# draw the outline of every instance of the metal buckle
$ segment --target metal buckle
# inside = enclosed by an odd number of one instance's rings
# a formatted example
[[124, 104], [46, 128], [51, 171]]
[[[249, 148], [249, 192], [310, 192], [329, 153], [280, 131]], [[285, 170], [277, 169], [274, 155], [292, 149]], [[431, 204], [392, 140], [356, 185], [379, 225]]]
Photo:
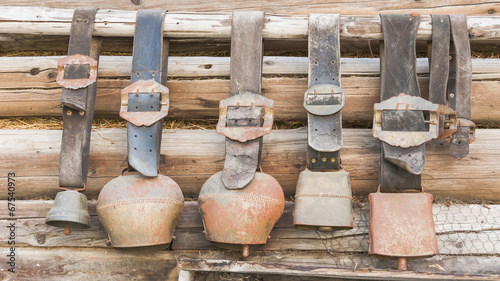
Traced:
[[[458, 127], [469, 127], [470, 129], [469, 140], [469, 144], [473, 143], [476, 139], [476, 125], [473, 121], [463, 118], [458, 118], [457, 120], [458, 124], [457, 128], [458, 130]], [[451, 143], [451, 136], [453, 133], [446, 138], [447, 143]]]
[[[306, 90], [304, 94], [304, 100], [303, 105], [306, 110], [310, 113], [316, 115], [325, 116], [334, 114], [342, 109], [345, 104], [345, 91], [340, 87], [336, 85], [330, 84], [319, 84], [313, 86]], [[335, 102], [335, 98], [340, 98], [340, 103], [331, 103]]]
[[[96, 82], [97, 76], [97, 61], [92, 58], [88, 56], [76, 54], [76, 55], [67, 56], [58, 61], [57, 67], [58, 69], [58, 75], [56, 79], [56, 82], [65, 88], [74, 89], [85, 88], [91, 84]], [[86, 65], [86, 64], [90, 66], [89, 73], [89, 77], [80, 79], [64, 79], [65, 69], [65, 65]]]
[[[456, 130], [456, 125], [457, 121], [456, 112], [446, 106], [435, 104], [420, 97], [408, 95], [401, 93], [401, 94], [374, 105], [373, 136], [387, 143], [392, 146], [396, 146], [406, 148], [420, 145], [433, 139], [440, 138], [444, 136], [453, 134]], [[414, 131], [410, 132], [402, 131], [388, 131], [382, 130], [382, 114], [384, 110], [429, 111], [429, 120], [424, 122], [429, 124], [429, 131]], [[446, 116], [446, 120], [445, 124], [440, 124], [439, 117], [442, 115]], [[441, 125], [444, 127], [443, 134], [439, 135], [439, 129]]]
[[[152, 80], [140, 80], [128, 86], [121, 91], [121, 100], [120, 117], [137, 126], [150, 126], [159, 120], [167, 116], [169, 107], [169, 91], [167, 87], [151, 79]], [[132, 112], [128, 112], [128, 95], [134, 93], [132, 94], [149, 93], [161, 93], [161, 106], [160, 111]]]
[[[233, 140], [236, 140], [240, 142], [244, 142], [258, 138], [271, 132], [274, 118], [274, 111], [273, 109], [274, 101], [270, 99], [266, 98], [259, 94], [248, 92], [246, 93], [238, 94], [229, 98], [220, 101], [219, 108], [220, 114], [218, 123], [216, 128], [216, 132], [225, 136]], [[228, 107], [260, 107], [264, 108], [263, 123], [262, 127], [227, 127], [227, 115]]]

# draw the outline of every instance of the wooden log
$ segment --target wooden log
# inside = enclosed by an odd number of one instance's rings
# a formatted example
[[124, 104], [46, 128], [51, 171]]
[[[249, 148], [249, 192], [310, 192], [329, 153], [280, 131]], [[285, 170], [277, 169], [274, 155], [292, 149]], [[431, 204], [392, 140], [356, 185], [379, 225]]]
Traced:
[[[500, 205], [479, 205], [455, 204], [448, 206], [444, 204], [434, 204], [433, 209], [439, 251], [440, 255], [457, 255], [461, 256], [476, 255], [500, 255], [500, 219]], [[49, 226], [44, 223], [45, 217], [53, 201], [18, 201], [14, 217], [10, 217], [7, 208], [7, 201], [1, 201], [1, 208], [0, 227], [6, 228], [15, 218], [16, 226], [16, 247], [42, 247], [46, 248], [61, 247], [74, 247], [105, 248], [109, 247], [107, 234], [96, 216], [95, 201], [89, 201], [89, 212], [91, 216], [91, 228], [86, 230], [73, 230], [71, 235], [67, 236], [62, 233], [62, 229]], [[367, 203], [355, 204], [354, 213], [354, 229], [350, 230], [320, 233], [312, 231], [298, 230], [292, 228], [293, 202], [287, 202], [282, 216], [276, 224], [266, 245], [259, 250], [268, 251], [323, 251], [349, 253], [368, 253], [368, 225], [369, 211]], [[206, 240], [202, 232], [203, 226], [196, 202], [188, 201], [185, 205], [184, 211], [175, 231], [176, 238], [171, 246], [175, 250], [216, 250], [215, 246]], [[8, 237], [0, 237], [1, 242], [7, 243]]]
[[[0, 19], [3, 23], [0, 27], [0, 33], [21, 34], [34, 34], [43, 36], [52, 35], [69, 35], [73, 9], [4, 6], [0, 11]], [[189, 13], [168, 13], [164, 25], [164, 35], [173, 38], [230, 38], [231, 22], [231, 14]], [[94, 36], [113, 37], [131, 37], [134, 33], [136, 11], [102, 9], [97, 12], [94, 32]], [[268, 39], [305, 39], [307, 35], [308, 17], [303, 15], [279, 15], [267, 14], [264, 21], [263, 38]], [[382, 37], [379, 16], [341, 16], [340, 39], [361, 40], [380, 40]], [[469, 16], [468, 24], [471, 40], [500, 40], [500, 18], [492, 16], [483, 17]], [[432, 27], [430, 16], [422, 16], [418, 33], [417, 40], [430, 40]]]
[[[58, 57], [45, 57], [9, 58], [0, 58], [0, 98], [3, 102], [0, 116], [60, 116], [60, 86], [55, 82], [56, 72], [55, 65]], [[229, 82], [226, 78], [229, 74], [229, 58], [203, 57], [171, 57], [169, 66], [169, 77], [180, 78], [190, 78], [205, 77], [201, 80], [171, 80], [167, 83], [171, 93], [171, 105], [168, 118], [197, 119], [218, 118], [218, 102], [228, 96]], [[270, 76], [293, 75], [297, 77], [307, 76], [307, 58], [289, 57], [265, 57], [264, 68], [263, 90], [266, 96], [276, 101], [275, 111], [277, 119], [306, 119], [306, 111], [302, 108], [303, 94], [307, 87], [307, 78], [266, 78]], [[354, 121], [371, 122], [373, 114], [373, 103], [379, 101], [380, 79], [376, 77], [380, 72], [378, 59], [364, 59], [342, 58], [342, 85], [348, 95], [348, 101], [342, 113], [344, 121]], [[500, 97], [495, 93], [499, 85], [500, 71], [500, 59], [474, 59], [473, 64], [473, 91], [472, 118], [476, 123], [500, 124], [500, 112], [495, 107], [500, 103]], [[117, 117], [120, 104], [119, 92], [129, 84], [131, 57], [104, 57], [101, 61], [98, 84], [98, 93], [95, 116]], [[418, 59], [417, 72], [424, 77], [428, 72], [427, 59]], [[424, 96], [428, 95], [428, 79], [420, 76], [420, 87]], [[215, 77], [224, 79], [207, 79], [207, 77]]]
[[[466, 158], [456, 159], [450, 156], [447, 143], [438, 141], [427, 144], [426, 156], [428, 160], [424, 170], [422, 183], [425, 190], [440, 198], [452, 198], [468, 201], [477, 199], [500, 201], [500, 188], [497, 183], [500, 177], [500, 164], [497, 160], [500, 154], [500, 130], [491, 129], [487, 130], [477, 130], [477, 140], [470, 147], [470, 153]], [[61, 130], [1, 130], [0, 135], [0, 163], [0, 199], [7, 198], [7, 173], [12, 172], [16, 173], [17, 199], [42, 198], [53, 198], [58, 189], [59, 154], [61, 137]], [[161, 153], [162, 161], [161, 172], [173, 178], [181, 187], [186, 197], [195, 197], [203, 184], [210, 176], [222, 170], [224, 159], [224, 137], [211, 130], [164, 130]], [[276, 130], [264, 137], [264, 147], [261, 166], [263, 171], [275, 177], [283, 187], [287, 199], [294, 194], [298, 173], [306, 167], [306, 128], [290, 130]], [[364, 196], [376, 190], [379, 166], [379, 141], [373, 138], [369, 129], [345, 129], [342, 152], [343, 168], [350, 173], [352, 189], [355, 195]], [[92, 133], [87, 196], [91, 199], [95, 199], [103, 186], [110, 180], [118, 176], [126, 166], [126, 129], [99, 129]]]
[[[12, 274], [6, 270], [6, 265], [0, 273], [1, 280], [47, 280], [51, 281], [66, 280], [158, 280], [177, 281], [179, 274], [178, 259], [220, 259], [237, 261], [241, 260], [240, 253], [224, 251], [173, 251], [145, 252], [137, 249], [121, 250], [112, 249], [68, 248], [55, 248], [47, 249], [24, 247], [17, 247], [16, 252], [16, 273]], [[292, 263], [300, 263], [304, 265], [329, 266], [339, 266], [353, 272], [357, 272], [362, 266], [362, 262], [374, 259], [362, 254], [354, 254], [336, 253], [334, 260], [327, 252], [267, 251], [265, 252], [256, 252], [244, 260], [249, 262]], [[469, 274], [498, 274], [498, 272], [490, 271], [484, 271], [484, 268], [491, 268], [497, 266], [500, 262], [500, 258], [479, 256], [475, 257], [454, 257], [439, 255], [432, 258], [414, 260], [409, 263], [409, 270], [439, 274], [467, 270]], [[388, 270], [394, 270], [394, 261], [384, 260], [378, 260], [377, 269]], [[9, 248], [3, 247], [0, 250], [0, 255], [5, 257], [9, 252]], [[354, 261], [358, 263], [355, 271], [353, 266], [346, 266]], [[228, 280], [233, 276], [237, 277], [241, 275], [221, 275]], [[213, 279], [201, 279], [204, 280], [218, 280], [220, 275], [215, 275]], [[301, 281], [288, 276], [287, 280]], [[313, 276], [302, 280], [315, 280]], [[484, 278], [484, 275], [477, 275], [478, 278]], [[282, 280], [284, 279], [267, 279], [263, 280]], [[461, 265], [469, 264], [466, 268]]]
[[[377, 3], [369, 2], [357, 2], [346, 4], [343, 2], [334, 2], [326, 3], [322, 1], [310, 1], [288, 0], [285, 4], [279, 1], [275, 2], [265, 3], [258, 1], [252, 1], [236, 0], [232, 1], [226, 0], [219, 1], [217, 6], [200, 0], [185, 2], [177, 2], [169, 3], [167, 8], [162, 0], [139, 1], [118, 1], [111, 3], [94, 0], [84, 0], [73, 3], [69, 3], [63, 0], [50, 0], [43, 2], [43, 6], [54, 8], [69, 8], [95, 6], [104, 9], [117, 9], [126, 10], [149, 9], [167, 9], [172, 12], [182, 11], [197, 12], [229, 12], [235, 10], [263, 10], [269, 13], [304, 14], [313, 13], [332, 13], [374, 15], [381, 13], [405, 13], [416, 11], [425, 14], [431, 13], [438, 14], [448, 14], [446, 13], [473, 15], [498, 15], [496, 3], [492, 0], [484, 0], [480, 1], [466, 0], [454, 1], [453, 3], [443, 0], [431, 1], [431, 2], [404, 0], [405, 1], [390, 0], [378, 1]], [[33, 0], [4, 0], [1, 4], [11, 6], [39, 6], [41, 3]]]
[[373, 269], [367, 270], [362, 270], [341, 269], [334, 267], [326, 267], [310, 265], [276, 263], [248, 262], [221, 260], [189, 259], [179, 259], [179, 265], [182, 270], [201, 271], [208, 271], [255, 274], [271, 274], [290, 275], [303, 277], [307, 277], [350, 278], [354, 278], [358, 280], [370, 280], [374, 279], [395, 280], [491, 280], [496, 280], [500, 275], [492, 276], [485, 275], [483, 276], [463, 274], [442, 274], [422, 273], [407, 271], [389, 271]]

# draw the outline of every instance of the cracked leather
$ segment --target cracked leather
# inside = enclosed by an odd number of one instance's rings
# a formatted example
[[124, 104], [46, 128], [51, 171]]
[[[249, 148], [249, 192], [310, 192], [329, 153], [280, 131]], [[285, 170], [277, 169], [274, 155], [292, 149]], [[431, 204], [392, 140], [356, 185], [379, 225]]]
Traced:
[[[82, 188], [87, 181], [91, 128], [94, 111], [96, 92], [96, 81], [87, 87], [74, 90], [66, 88], [62, 89], [61, 99], [62, 107], [63, 131], [60, 157], [59, 186], [67, 188]], [[94, 8], [79, 8], [74, 11], [71, 29], [69, 44], [68, 55], [75, 55], [77, 54], [89, 56], [98, 62], [101, 44], [101, 39], [92, 37], [95, 15], [98, 9]], [[72, 66], [68, 65], [65, 69], [65, 79], [74, 79], [87, 78], [89, 69], [88, 65], [76, 65]]]
[[[453, 49], [450, 71], [450, 76], [454, 77], [448, 82], [448, 99], [451, 108], [455, 110], [457, 114], [457, 118], [471, 120], [471, 103], [472, 81], [472, 75], [471, 52], [469, 38], [469, 34], [467, 26], [467, 17], [464, 15], [450, 15], [451, 30], [453, 43]], [[451, 143], [450, 152], [452, 156], [459, 158], [465, 157], [469, 152], [469, 138], [471, 127], [458, 127], [456, 133], [451, 136]]]
[[[263, 54], [262, 33], [264, 16], [264, 12], [244, 12], [234, 11], [232, 19], [231, 45], [230, 80], [230, 96], [236, 95], [247, 92], [261, 94], [262, 64]], [[222, 181], [227, 189], [241, 189], [248, 185], [253, 179], [260, 164], [263, 137], [245, 142], [234, 141], [226, 137], [225, 143], [226, 149], [226, 153], [224, 167], [222, 173]], [[228, 108], [227, 117], [227, 126], [248, 127], [262, 126], [262, 112], [260, 108], [256, 108], [253, 110], [243, 107]]]
[[[386, 100], [401, 93], [416, 96], [420, 96], [416, 72], [416, 35], [421, 17], [404, 14], [380, 15], [384, 41], [382, 45], [383, 51], [381, 55], [381, 101]], [[382, 141], [381, 146], [380, 175], [379, 180], [381, 191], [392, 189], [412, 189], [421, 190], [421, 173], [425, 164], [425, 145], [407, 148], [394, 147]], [[423, 113], [418, 111], [409, 111], [395, 112], [387, 111], [382, 114], [382, 129], [387, 130], [418, 131], [425, 129]]]
[[[339, 14], [311, 14], [309, 17], [309, 43], [308, 47], [309, 59], [309, 79], [308, 83], [309, 87], [320, 84], [331, 84], [340, 86], [340, 53], [339, 30]], [[325, 116], [314, 115], [308, 112], [308, 154], [307, 168], [312, 170], [317, 169], [331, 169], [338, 170], [341, 168], [340, 149], [343, 143], [342, 134], [341, 110], [331, 115]]]
[[[134, 39], [131, 84], [137, 81], [154, 79], [155, 81], [164, 85], [166, 84], [166, 79], [168, 52], [168, 41], [163, 39], [163, 24], [166, 11], [161, 10], [139, 10], [137, 14], [137, 19]], [[161, 138], [163, 118], [150, 126], [136, 126], [129, 122], [127, 123], [128, 149], [128, 171], [136, 171], [147, 177], [156, 177], [159, 171]], [[159, 92], [152, 95], [144, 93], [140, 93], [137, 95], [129, 93], [128, 112], [160, 111], [160, 98]]]

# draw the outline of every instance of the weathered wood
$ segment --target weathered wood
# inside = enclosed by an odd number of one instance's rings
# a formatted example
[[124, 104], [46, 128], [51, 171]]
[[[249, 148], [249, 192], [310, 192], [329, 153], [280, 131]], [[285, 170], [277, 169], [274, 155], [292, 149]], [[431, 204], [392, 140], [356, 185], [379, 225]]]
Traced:
[[[170, 90], [170, 108], [168, 118], [179, 119], [193, 119], [218, 118], [218, 107], [219, 101], [227, 97], [229, 89], [229, 81], [220, 79], [210, 79], [208, 80], [170, 80], [167, 84]], [[39, 87], [29, 89], [21, 88], [14, 88], [0, 89], [0, 99], [3, 103], [0, 112], [0, 116], [8, 117], [13, 116], [61, 116], [60, 101], [61, 89], [47, 78], [54, 79], [54, 72], [42, 71], [42, 80], [34, 84]], [[276, 119], [301, 120], [306, 119], [306, 112], [303, 108], [303, 94], [307, 87], [307, 78], [263, 78], [263, 91], [265, 96], [275, 101], [275, 111]], [[344, 121], [359, 121], [370, 122], [373, 117], [373, 104], [379, 101], [380, 81], [378, 77], [344, 77], [342, 79], [342, 86], [346, 91], [348, 99], [342, 113]], [[500, 97], [497, 93], [500, 81], [473, 81], [472, 118], [476, 123], [500, 124], [500, 111], [495, 110], [500, 102]], [[120, 104], [119, 92], [129, 84], [128, 80], [105, 78], [98, 81], [98, 93], [96, 105], [96, 116], [117, 117]], [[31, 83], [31, 74], [17, 74], [13, 77], [9, 75], [0, 74], [3, 82], [10, 87], [16, 87], [12, 84], [22, 85]], [[421, 77], [420, 82], [420, 88], [424, 96], [428, 94], [428, 78]], [[6, 82], [7, 81], [16, 81], [16, 83]]]
[[[470, 154], [462, 159], [455, 159], [449, 155], [448, 143], [442, 142], [432, 142], [427, 145], [427, 161], [423, 174], [423, 188], [437, 197], [442, 198], [450, 197], [461, 200], [500, 200], [500, 164], [497, 160], [500, 154], [500, 130], [477, 130], [477, 140], [470, 146]], [[53, 130], [1, 130], [0, 135], [0, 198], [4, 200], [7, 196], [7, 172], [16, 172], [16, 195], [18, 199], [41, 198], [52, 198], [57, 191], [59, 156], [61, 131]], [[204, 182], [212, 175], [221, 170], [224, 162], [224, 137], [211, 130], [166, 130], [163, 135], [161, 155], [162, 159], [161, 172], [173, 178], [181, 187], [187, 198], [196, 196]], [[261, 166], [263, 171], [272, 175], [281, 183], [287, 199], [294, 194], [298, 173], [306, 167], [306, 129], [302, 128], [291, 130], [276, 130], [264, 137], [264, 147]], [[376, 190], [377, 186], [379, 151], [379, 141], [373, 138], [369, 129], [344, 129], [343, 168], [350, 173], [352, 189], [355, 195], [365, 195]], [[92, 134], [87, 195], [90, 199], [95, 199], [102, 188], [109, 180], [118, 176], [126, 166], [126, 129], [99, 129]]]
[[[5, 268], [0, 273], [1, 280], [146, 280], [166, 280], [171, 281], [178, 280], [179, 272], [177, 262], [180, 258], [207, 259], [241, 260], [240, 253], [224, 251], [174, 251], [146, 252], [135, 249], [124, 250], [108, 249], [55, 248], [49, 249], [18, 247], [16, 251], [16, 274], [8, 273]], [[279, 263], [299, 263], [306, 265], [325, 266], [347, 268], [351, 272], [356, 272], [361, 268], [366, 268], [369, 263], [374, 261], [378, 269], [389, 270], [395, 270], [395, 260], [377, 260], [362, 254], [355, 254], [335, 253], [334, 259], [327, 252], [270, 251], [264, 252], [255, 252], [244, 261]], [[463, 272], [465, 268], [468, 274], [499, 274], [491, 268], [496, 268], [500, 262], [500, 257], [454, 257], [439, 255], [432, 258], [414, 260], [409, 263], [409, 270], [439, 274], [454, 272]], [[8, 255], [10, 249], [2, 247], [0, 251], [0, 256]], [[214, 279], [206, 280], [217, 280], [219, 276], [228, 277], [242, 275], [215, 275]], [[285, 280], [324, 280], [322, 279], [297, 279], [289, 277]], [[470, 265], [466, 268], [460, 267], [466, 264]], [[283, 279], [267, 279], [263, 280], [283, 280]]]
[[[0, 19], [3, 23], [0, 27], [0, 33], [21, 34], [34, 34], [43, 36], [52, 35], [69, 35], [71, 18], [73, 13], [73, 9], [4, 6], [0, 11]], [[231, 33], [231, 14], [189, 13], [176, 13], [172, 12], [166, 17], [164, 25], [164, 35], [173, 38], [229, 38]], [[97, 12], [94, 32], [94, 36], [113, 37], [129, 37], [134, 35], [135, 16], [136, 12], [130, 11], [102, 9]], [[305, 39], [307, 35], [308, 17], [303, 15], [298, 16], [266, 14], [264, 21], [263, 38], [268, 39]], [[341, 39], [359, 40], [373, 39], [377, 40], [382, 39], [379, 16], [341, 16], [341, 22], [340, 35]], [[500, 40], [500, 18], [492, 16], [483, 17], [469, 16], [468, 23], [471, 40]], [[431, 30], [431, 23], [430, 16], [422, 16], [417, 40], [430, 40]]]
[[[1, 81], [0, 88], [4, 89], [15, 88], [28, 88], [58, 87], [54, 77], [48, 77], [49, 73], [57, 72], [57, 62], [64, 56], [40, 56], [36, 57], [0, 57], [0, 73], [4, 79], [11, 78], [7, 81]], [[230, 77], [230, 57], [208, 57], [204, 56], [186, 57], [170, 56], [168, 64], [168, 77], [172, 78], [223, 77]], [[278, 75], [308, 75], [308, 57], [274, 56], [264, 56], [263, 61], [263, 75], [267, 76]], [[98, 78], [130, 79], [132, 56], [100, 56]], [[342, 57], [341, 62], [341, 76], [380, 76], [380, 58], [358, 58]], [[472, 59], [472, 76], [475, 81], [494, 79], [500, 79], [500, 59]], [[429, 75], [428, 58], [417, 58], [417, 75]], [[12, 79], [22, 79], [20, 83]]]
[[[433, 209], [440, 255], [500, 255], [500, 205], [472, 205], [458, 204], [449, 206], [442, 204], [434, 204]], [[65, 236], [60, 228], [51, 227], [44, 223], [45, 217], [53, 201], [19, 201], [16, 205], [16, 217], [8, 217], [7, 201], [0, 201], [1, 207], [0, 227], [5, 228], [13, 221], [8, 219], [16, 219], [16, 246], [23, 247], [78, 247], [105, 248], [109, 247], [107, 234], [97, 218], [95, 209], [96, 201], [89, 201], [89, 212], [91, 216], [91, 228], [87, 230], [73, 230], [71, 235]], [[313, 251], [319, 251], [328, 250], [332, 252], [355, 253], [367, 253], [368, 225], [369, 210], [367, 204], [355, 204], [355, 209], [354, 229], [350, 230], [321, 233], [312, 231], [298, 230], [292, 228], [293, 202], [287, 202], [284, 213], [275, 225], [268, 243], [260, 249], [267, 251], [286, 251], [290, 250]], [[176, 229], [173, 250], [213, 250], [218, 249], [206, 240], [202, 232], [203, 226], [196, 202], [185, 202], [185, 209]], [[9, 237], [0, 237], [0, 241], [6, 243]]]
[[264, 274], [278, 274], [283, 275], [306, 276], [324, 277], [345, 278], [363, 280], [382, 278], [386, 280], [496, 280], [500, 275], [490, 276], [465, 275], [421, 273], [406, 271], [389, 271], [373, 269], [367, 270], [362, 270], [341, 269], [334, 267], [326, 267], [310, 265], [275, 263], [251, 262], [247, 262], [224, 260], [186, 259], [179, 259], [179, 265], [182, 270], [203, 271], [211, 271], [241, 273]]
[[[102, 9], [119, 9], [126, 10], [149, 9], [157, 9], [168, 8], [168, 10], [174, 12], [179, 11], [202, 12], [219, 12], [224, 11], [229, 12], [235, 10], [264, 10], [269, 13], [303, 14], [312, 13], [337, 13], [341, 10], [343, 14], [352, 14], [375, 15], [382, 13], [405, 13], [409, 11], [417, 11], [426, 14], [426, 13], [443, 14], [450, 13], [472, 15], [497, 15], [499, 11], [497, 9], [496, 2], [492, 0], [481, 1], [465, 0], [450, 2], [445, 0], [429, 1], [431, 2], [406, 0], [402, 1], [394, 0], [386, 0], [375, 3], [371, 2], [354, 2], [347, 5], [343, 2], [333, 2], [325, 3], [322, 1], [309, 1], [289, 0], [285, 3], [278, 1], [276, 2], [264, 3], [260, 1], [249, 1], [239, 0], [231, 1], [227, 0], [219, 1], [217, 6], [201, 0], [184, 2], [172, 2], [166, 7], [164, 2], [160, 0], [140, 1], [130, 1], [122, 0], [111, 3], [94, 0], [85, 0], [72, 3], [62, 0], [43, 1], [43, 6], [55, 8], [71, 8], [79, 7], [96, 6]], [[39, 6], [40, 2], [33, 0], [4, 0], [1, 4], [12, 6]]]

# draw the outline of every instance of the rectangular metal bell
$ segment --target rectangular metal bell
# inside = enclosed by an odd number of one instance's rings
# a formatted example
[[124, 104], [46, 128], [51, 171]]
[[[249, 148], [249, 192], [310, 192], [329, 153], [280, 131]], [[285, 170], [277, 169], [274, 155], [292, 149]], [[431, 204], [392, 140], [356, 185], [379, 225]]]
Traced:
[[348, 229], [353, 228], [352, 193], [350, 186], [349, 173], [343, 170], [332, 172], [314, 172], [307, 169], [300, 173], [297, 185], [295, 199], [294, 219], [293, 224], [295, 228], [325, 231], [329, 231], [341, 229]]
[[426, 193], [382, 193], [378, 192], [369, 194], [370, 215], [369, 230], [369, 254], [404, 258], [407, 257], [420, 257], [438, 254], [437, 240], [432, 210], [433, 195]]

